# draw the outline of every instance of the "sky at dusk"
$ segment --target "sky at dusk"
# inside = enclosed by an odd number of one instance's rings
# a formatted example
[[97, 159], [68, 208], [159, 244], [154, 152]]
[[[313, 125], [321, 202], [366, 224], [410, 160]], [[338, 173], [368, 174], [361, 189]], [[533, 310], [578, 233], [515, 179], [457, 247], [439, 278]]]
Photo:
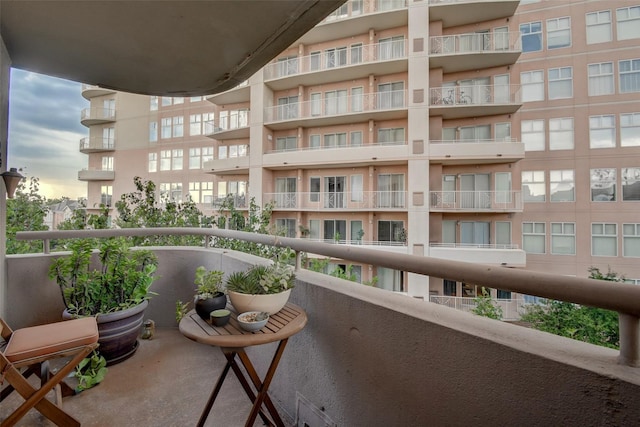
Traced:
[[15, 69], [11, 71], [9, 118], [8, 153], [7, 170], [11, 167], [22, 168], [22, 174], [28, 177], [34, 176], [40, 179], [40, 194], [49, 199], [64, 196], [74, 199], [86, 196], [86, 182], [77, 181], [78, 171], [87, 167], [87, 155], [80, 153], [79, 144], [81, 138], [88, 136], [88, 128], [80, 124], [81, 111], [89, 106], [89, 102], [81, 96], [81, 84], [61, 79]]

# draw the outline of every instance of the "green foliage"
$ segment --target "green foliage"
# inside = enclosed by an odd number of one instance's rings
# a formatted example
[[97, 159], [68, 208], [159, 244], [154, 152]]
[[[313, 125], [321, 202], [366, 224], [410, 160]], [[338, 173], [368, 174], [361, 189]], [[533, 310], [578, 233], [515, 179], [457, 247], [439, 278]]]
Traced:
[[106, 359], [95, 350], [90, 356], [82, 360], [75, 369], [75, 376], [79, 382], [75, 390], [77, 393], [90, 388], [100, 383], [104, 378], [107, 372], [106, 363]]
[[[353, 265], [349, 264], [346, 269], [346, 271], [340, 267], [333, 269], [329, 275], [346, 280], [357, 282], [359, 277], [353, 272]], [[330, 263], [330, 259], [328, 258], [321, 259], [317, 258], [314, 258], [309, 261], [308, 265], [308, 269], [316, 272], [325, 273]], [[364, 285], [371, 286], [376, 286], [378, 282], [378, 277], [374, 276], [370, 281], [363, 282]]]
[[482, 287], [481, 294], [477, 296], [474, 300], [476, 306], [470, 311], [473, 313], [481, 316], [486, 317], [497, 320], [501, 320], [503, 316], [503, 312], [501, 307], [492, 299], [489, 291], [484, 287]]
[[[138, 177], [134, 177], [134, 184], [137, 190], [123, 195], [115, 205], [118, 215], [116, 225], [121, 228], [129, 228], [180, 227], [210, 227], [213, 223], [213, 218], [204, 215], [189, 197], [187, 201], [179, 203], [169, 199], [158, 199], [156, 195], [156, 185], [151, 181], [145, 181]], [[202, 236], [146, 236], [142, 237], [131, 237], [134, 246], [202, 246], [204, 241]]]
[[42, 241], [20, 241], [16, 240], [16, 233], [19, 231], [44, 231], [49, 229], [44, 223], [44, 219], [48, 211], [46, 204], [46, 198], [38, 194], [39, 188], [39, 179], [35, 177], [31, 177], [26, 180], [22, 180], [17, 188], [13, 199], [7, 199], [6, 238], [6, 254], [18, 254], [42, 252]]
[[295, 274], [292, 267], [277, 260], [269, 265], [255, 265], [251, 267], [245, 272], [233, 272], [227, 279], [227, 289], [231, 291], [248, 294], [274, 294], [282, 292], [295, 287]]
[[[521, 318], [524, 322], [529, 322], [533, 328], [558, 335], [598, 345], [618, 349], [619, 345], [619, 320], [616, 312], [598, 308], [583, 306], [567, 302], [549, 300], [543, 304], [529, 305]], [[610, 270], [604, 275], [598, 268], [592, 267], [588, 269], [592, 279], [620, 282], [624, 279], [616, 273]]]
[[248, 276], [248, 271], [237, 271], [232, 273], [227, 277], [226, 282], [226, 286], [228, 291], [232, 291], [245, 294], [259, 294], [260, 292], [259, 280], [250, 280]]
[[184, 303], [180, 300], [178, 300], [177, 302], [176, 300], [176, 305], [175, 314], [177, 323], [179, 323], [186, 314], [187, 314], [190, 303], [188, 302]]
[[196, 293], [196, 297], [201, 300], [211, 298], [218, 293], [223, 292], [224, 288], [222, 288], [224, 272], [217, 270], [207, 270], [204, 266], [200, 266], [196, 269], [194, 282], [197, 286]]
[[70, 313], [79, 316], [86, 316], [121, 310], [137, 305], [151, 296], [150, 289], [158, 263], [155, 254], [148, 250], [131, 250], [128, 240], [124, 238], [111, 238], [101, 242], [98, 256], [100, 269], [91, 268], [91, 260], [95, 239], [77, 239], [68, 245], [72, 253], [68, 256], [62, 256], [54, 260], [50, 267], [49, 277], [55, 280], [60, 287], [65, 305]]

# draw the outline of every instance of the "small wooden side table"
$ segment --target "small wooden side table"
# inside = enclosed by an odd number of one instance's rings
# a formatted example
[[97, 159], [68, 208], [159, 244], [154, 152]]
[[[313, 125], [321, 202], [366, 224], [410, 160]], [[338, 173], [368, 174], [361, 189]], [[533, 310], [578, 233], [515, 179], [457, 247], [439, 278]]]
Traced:
[[[193, 309], [179, 322], [179, 330], [186, 337], [200, 343], [219, 347], [225, 356], [227, 363], [216, 384], [202, 413], [197, 426], [203, 426], [228, 373], [230, 368], [235, 374], [253, 405], [245, 426], [252, 426], [258, 414], [266, 424], [271, 424], [262, 406], [263, 402], [274, 424], [279, 427], [285, 426], [268, 394], [268, 389], [272, 380], [289, 338], [303, 329], [307, 322], [307, 316], [305, 311], [296, 305], [288, 303], [281, 311], [271, 316], [267, 324], [259, 332], [245, 332], [239, 325], [237, 321], [238, 314], [230, 304], [227, 308], [231, 310], [231, 318], [228, 324], [223, 327], [212, 326], [211, 322], [201, 319]], [[278, 342], [277, 349], [263, 380], [261, 380], [244, 349], [246, 347], [264, 344]], [[237, 355], [249, 378], [247, 378], [236, 362]], [[252, 389], [249, 379], [256, 391]]]

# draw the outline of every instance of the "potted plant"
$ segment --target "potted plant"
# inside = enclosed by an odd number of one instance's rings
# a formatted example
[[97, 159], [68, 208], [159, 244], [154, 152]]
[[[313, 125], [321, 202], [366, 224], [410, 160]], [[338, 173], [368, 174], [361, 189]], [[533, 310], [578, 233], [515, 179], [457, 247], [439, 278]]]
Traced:
[[121, 237], [103, 240], [98, 247], [97, 262], [92, 261], [95, 243], [94, 239], [80, 239], [72, 241], [69, 245], [71, 255], [58, 257], [50, 266], [49, 277], [55, 280], [59, 286], [66, 309], [62, 316], [66, 319], [83, 316], [96, 316], [99, 330], [99, 352], [111, 366], [131, 356], [137, 349], [137, 338], [142, 325], [144, 312], [152, 293], [150, 289], [158, 263], [157, 258], [151, 250], [133, 250], [127, 240]]
[[227, 278], [226, 285], [230, 301], [239, 313], [251, 311], [266, 312], [272, 315], [281, 310], [288, 301], [291, 290], [295, 284], [295, 276], [292, 266], [276, 261], [269, 265], [254, 265], [246, 271], [234, 272]]
[[227, 298], [223, 286], [222, 288], [224, 272], [217, 270], [208, 270], [203, 266], [199, 266], [196, 270], [194, 283], [197, 285], [195, 299], [195, 310], [200, 317], [205, 320], [209, 320], [211, 311], [225, 308], [227, 303]]

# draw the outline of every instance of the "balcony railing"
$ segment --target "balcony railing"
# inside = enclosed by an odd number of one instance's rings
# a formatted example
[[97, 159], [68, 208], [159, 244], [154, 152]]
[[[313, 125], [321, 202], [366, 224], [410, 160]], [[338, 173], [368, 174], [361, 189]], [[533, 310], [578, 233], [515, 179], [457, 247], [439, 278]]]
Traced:
[[520, 103], [520, 85], [506, 85], [477, 85], [446, 87], [438, 87], [430, 89], [430, 105], [447, 107], [481, 105], [508, 104]]
[[361, 95], [345, 96], [341, 96], [301, 102], [297, 102], [269, 107], [265, 108], [265, 122], [269, 123], [281, 121], [289, 121], [299, 119], [314, 119], [323, 117], [340, 116], [351, 114], [361, 114], [369, 112], [403, 109], [407, 109], [406, 90], [397, 90], [385, 92], [367, 93]]
[[444, 55], [459, 54], [481, 52], [485, 53], [492, 52], [496, 53], [513, 51], [517, 52], [521, 51], [521, 36], [520, 32], [495, 32], [491, 33], [473, 33], [450, 35], [436, 36], [430, 37], [430, 51], [432, 55]]
[[499, 244], [477, 243], [439, 243], [433, 242], [428, 245], [431, 247], [454, 248], [463, 248], [486, 249], [493, 249], [504, 250], [519, 249], [519, 246], [516, 244]]
[[324, 24], [368, 14], [376, 13], [400, 9], [407, 8], [406, 0], [377, 0], [373, 1], [357, 0], [350, 0], [325, 18], [320, 24]]
[[265, 193], [263, 197], [265, 202], [275, 202], [274, 209], [281, 210], [366, 210], [376, 209], [401, 210], [406, 209], [406, 191], [363, 191], [359, 192], [299, 192]]
[[401, 241], [389, 241], [369, 240], [347, 239], [322, 238], [308, 237], [300, 237], [303, 239], [308, 240], [314, 242], [318, 242], [330, 244], [352, 245], [363, 246], [369, 246], [380, 247], [384, 246], [399, 247], [405, 247], [407, 242]]
[[[477, 302], [476, 298], [470, 297], [440, 296], [433, 295], [429, 297], [430, 302], [441, 305], [458, 310], [468, 312], [472, 312], [477, 306]], [[524, 299], [492, 299], [493, 304], [502, 310], [502, 320], [519, 320], [525, 303]]]
[[523, 205], [521, 191], [430, 191], [431, 201], [431, 210], [454, 211], [522, 211]]
[[518, 143], [517, 139], [509, 137], [493, 139], [467, 139], [445, 140], [429, 140], [430, 144], [483, 144], [506, 143]]
[[230, 194], [225, 197], [218, 197], [214, 198], [212, 202], [212, 206], [214, 209], [218, 209], [226, 202], [236, 209], [246, 209], [248, 205], [249, 195], [244, 195]]
[[114, 121], [116, 116], [116, 111], [112, 108], [95, 107], [91, 108], [86, 108], [82, 110], [81, 115], [81, 122], [88, 121], [98, 121], [103, 122]]
[[97, 137], [85, 137], [80, 140], [79, 149], [82, 152], [90, 152], [111, 151], [115, 150], [115, 139], [111, 138]]
[[268, 150], [265, 154], [296, 152], [331, 150], [350, 149], [375, 149], [380, 147], [399, 146], [405, 146], [409, 143], [406, 141], [392, 141], [388, 142], [382, 142], [356, 145], [352, 144], [348, 145], [321, 145], [310, 147], [298, 147], [278, 149]]
[[327, 50], [302, 57], [293, 57], [274, 61], [265, 67], [265, 80], [269, 80], [296, 75], [303, 73], [311, 73], [377, 62], [402, 59], [407, 59], [407, 44], [405, 39], [393, 41], [340, 49]]
[[212, 120], [204, 122], [205, 135], [209, 135], [236, 129], [247, 128], [249, 125], [249, 111], [243, 111], [241, 112], [237, 111], [230, 114], [229, 116], [220, 118], [217, 123]]

